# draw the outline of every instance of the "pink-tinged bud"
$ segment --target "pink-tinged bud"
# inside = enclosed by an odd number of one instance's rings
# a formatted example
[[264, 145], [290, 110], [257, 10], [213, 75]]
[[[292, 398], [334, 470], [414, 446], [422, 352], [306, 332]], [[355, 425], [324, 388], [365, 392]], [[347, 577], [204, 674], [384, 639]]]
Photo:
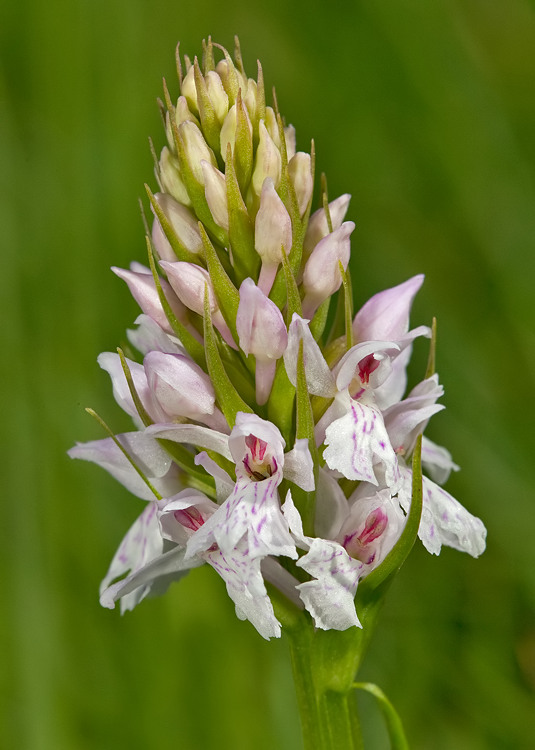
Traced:
[[253, 354], [257, 360], [265, 361], [279, 359], [286, 349], [288, 337], [286, 326], [282, 315], [278, 307], [257, 287], [252, 279], [248, 278], [240, 286], [240, 300], [237, 313], [236, 324], [240, 346], [246, 355]]
[[210, 379], [199, 366], [183, 355], [163, 353], [158, 351], [148, 352], [144, 359], [143, 365], [147, 380], [156, 408], [161, 412], [158, 416], [158, 421], [166, 422], [185, 418], [203, 421], [203, 417], [214, 414], [215, 395]]
[[154, 218], [151, 235], [154, 248], [159, 259], [171, 262], [178, 260], [170, 244], [165, 235], [157, 218]]
[[276, 192], [273, 181], [269, 176], [264, 181], [260, 198], [260, 206], [256, 216], [255, 225], [255, 247], [262, 260], [262, 268], [259, 280], [259, 286], [266, 295], [269, 293], [276, 274], [277, 268], [283, 257], [282, 248], [288, 255], [292, 246], [292, 226], [290, 217], [282, 201]]
[[255, 222], [255, 247], [263, 262], [271, 264], [279, 264], [282, 259], [282, 246], [288, 255], [292, 246], [292, 227], [290, 217], [282, 201], [275, 190], [273, 179], [267, 176], [263, 185], [260, 198], [260, 205]]
[[252, 188], [256, 195], [260, 195], [266, 178], [271, 178], [276, 188], [279, 185], [281, 176], [281, 157], [280, 152], [267, 130], [263, 120], [260, 120], [259, 129], [259, 140], [251, 182]]
[[215, 222], [221, 227], [227, 230], [229, 229], [229, 223], [226, 182], [225, 177], [221, 172], [206, 161], [202, 161], [201, 164], [203, 170], [205, 190], [205, 194], [208, 206]]
[[[147, 273], [112, 267], [112, 271], [120, 278], [126, 282], [132, 295], [143, 312], [151, 318], [167, 333], [173, 333], [160, 302], [152, 274], [147, 268]], [[159, 279], [166, 299], [176, 317], [185, 325], [187, 321], [187, 312], [169, 284], [163, 279]]]
[[413, 300], [423, 283], [425, 277], [421, 274], [413, 277], [401, 284], [376, 294], [366, 302], [354, 318], [353, 328], [357, 341], [388, 340], [394, 340], [401, 339], [408, 332], [410, 311]]
[[310, 154], [303, 152], [297, 152], [290, 160], [288, 166], [289, 175], [295, 189], [298, 203], [300, 216], [303, 216], [308, 206], [312, 196], [313, 188], [313, 181], [311, 167], [311, 159]]
[[317, 244], [306, 264], [304, 271], [302, 284], [305, 291], [305, 296], [303, 302], [303, 315], [310, 319], [320, 304], [338, 290], [342, 282], [339, 266], [340, 261], [345, 271], [348, 265], [350, 254], [350, 236], [355, 227], [354, 222], [345, 222], [341, 227], [325, 237]]
[[225, 91], [220, 76], [214, 71], [210, 71], [205, 75], [205, 80], [208, 94], [215, 111], [216, 116], [220, 124], [222, 124], [229, 110], [229, 103], [228, 96]]
[[233, 348], [237, 348], [230, 331], [219, 308], [211, 279], [208, 273], [204, 268], [192, 263], [179, 261], [174, 263], [163, 262], [159, 263], [168, 276], [169, 282], [183, 304], [190, 309], [202, 316], [204, 315], [204, 307], [205, 289], [208, 288], [208, 296], [213, 325], [217, 328], [226, 342]]
[[[170, 195], [163, 193], [157, 193], [155, 197], [160, 207], [172, 226], [181, 245], [193, 253], [200, 253], [202, 249], [203, 245], [200, 233], [198, 227], [198, 221], [194, 215], [186, 208], [173, 199]], [[159, 256], [166, 260], [170, 255], [168, 251], [165, 256]]]
[[267, 400], [272, 387], [277, 360], [283, 355], [287, 345], [288, 337], [286, 326], [280, 310], [254, 283], [252, 279], [248, 278], [242, 284], [240, 288], [240, 301], [237, 314], [236, 323], [240, 346], [246, 355], [253, 354], [256, 359], [256, 399], [258, 404], [264, 404]]
[[211, 312], [214, 313], [219, 309], [216, 300], [211, 279], [207, 271], [198, 265], [181, 261], [176, 262], [160, 262], [161, 266], [164, 270], [175, 293], [184, 305], [200, 315], [204, 313], [204, 304], [205, 288], [207, 285]]
[[180, 176], [179, 164], [177, 159], [166, 146], [162, 150], [159, 163], [159, 182], [162, 191], [171, 195], [177, 202], [186, 206], [190, 206], [191, 202], [185, 186]]
[[[304, 254], [307, 258], [314, 248], [322, 238], [329, 234], [329, 228], [324, 208], [320, 208], [312, 214], [309, 221], [304, 242]], [[351, 197], [349, 194], [344, 194], [328, 204], [333, 230], [339, 229], [345, 217]]]
[[203, 185], [203, 174], [201, 165], [201, 161], [205, 160], [217, 167], [217, 163], [214, 154], [207, 144], [200, 130], [193, 122], [188, 121], [182, 123], [178, 129], [179, 135], [183, 141], [187, 162], [196, 180]]
[[[224, 161], [226, 161], [227, 149], [229, 143], [230, 143], [232, 152], [234, 152], [237, 126], [237, 116], [236, 105], [233, 105], [229, 110], [227, 115], [223, 123], [220, 134], [220, 140], [221, 154]], [[245, 109], [249, 131], [252, 137], [253, 128], [247, 111]]]

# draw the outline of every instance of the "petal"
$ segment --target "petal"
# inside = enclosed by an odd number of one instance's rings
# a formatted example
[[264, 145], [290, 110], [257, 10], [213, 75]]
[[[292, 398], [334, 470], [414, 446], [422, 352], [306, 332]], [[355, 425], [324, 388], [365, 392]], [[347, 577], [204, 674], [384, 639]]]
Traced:
[[165, 439], [180, 443], [184, 443], [197, 446], [209, 450], [213, 450], [219, 453], [226, 458], [231, 459], [232, 457], [228, 447], [229, 436], [215, 430], [205, 427], [189, 424], [160, 424], [150, 426], [145, 430], [144, 434], [151, 437]]
[[349, 506], [348, 501], [336, 479], [325, 468], [320, 468], [318, 476], [318, 485], [316, 497], [315, 531], [318, 536], [329, 539], [333, 539], [337, 536], [339, 531], [349, 512]]
[[399, 481], [399, 473], [396, 456], [392, 448], [380, 411], [372, 406], [365, 405], [350, 399], [349, 408], [345, 416], [330, 424], [326, 430], [324, 457], [330, 469], [340, 471], [346, 478], [364, 481], [377, 485], [378, 481], [374, 467], [379, 463], [384, 467], [386, 484], [394, 489]]
[[[486, 528], [480, 519], [472, 515], [454, 498], [442, 488], [424, 476], [423, 481], [423, 503], [422, 516], [418, 535], [426, 548], [431, 554], [440, 554], [442, 544], [467, 553], [474, 557], [481, 555], [485, 549], [486, 543]], [[412, 472], [405, 468], [404, 473], [404, 483], [399, 495], [402, 507], [407, 511], [410, 506], [411, 498]]]
[[[111, 376], [114, 397], [119, 406], [127, 413], [134, 418], [139, 421], [139, 416], [133, 400], [130, 391], [121, 362], [119, 355], [113, 352], [103, 352], [98, 356], [97, 361], [100, 367], [106, 371]], [[125, 358], [131, 373], [135, 389], [145, 409], [150, 410], [151, 402], [150, 392], [143, 366], [127, 358]]]
[[307, 386], [311, 394], [323, 396], [328, 398], [333, 396], [336, 392], [334, 378], [324, 358], [320, 348], [314, 339], [308, 325], [309, 321], [294, 313], [288, 333], [288, 345], [284, 357], [284, 362], [288, 377], [293, 385], [296, 386], [297, 380], [297, 363], [300, 341], [303, 340], [303, 356]]
[[446, 448], [437, 445], [423, 435], [422, 444], [422, 451], [421, 456], [423, 465], [433, 481], [440, 485], [445, 483], [449, 477], [451, 471], [459, 471], [460, 467], [453, 462], [451, 454]]
[[424, 282], [424, 276], [420, 274], [395, 287], [383, 291], [375, 295], [365, 303], [355, 317], [353, 325], [356, 341], [387, 340], [396, 340], [403, 337], [408, 332], [410, 310], [414, 297]]
[[257, 558], [250, 559], [246, 545], [243, 544], [229, 553], [224, 554], [219, 550], [206, 552], [204, 556], [206, 560], [219, 574], [225, 582], [228, 594], [235, 604], [237, 617], [242, 620], [246, 619], [250, 621], [261, 635], [266, 639], [273, 637], [280, 637], [281, 631], [280, 624], [274, 614], [272, 604], [267, 593], [263, 578], [260, 570], [261, 560]]
[[[131, 432], [116, 436], [127, 452], [158, 492], [164, 496], [175, 494], [179, 487], [178, 472], [174, 466], [168, 453], [162, 449], [156, 441], [144, 432]], [[154, 495], [112, 438], [106, 438], [102, 440], [79, 443], [67, 452], [70, 457], [95, 462], [107, 471], [133, 494], [145, 500], [154, 500]]]
[[284, 456], [284, 477], [293, 482], [306, 491], [313, 491], [315, 486], [314, 479], [314, 467], [308, 444], [308, 439], [297, 439], [294, 448]]
[[187, 555], [191, 556], [207, 551], [215, 542], [224, 555], [231, 553], [245, 536], [251, 559], [271, 555], [277, 556], [282, 555], [295, 559], [297, 554], [293, 540], [289, 532], [287, 523], [280, 508], [277, 490], [278, 481], [275, 477], [258, 482], [240, 481], [236, 483], [233, 493], [224, 503], [189, 540]]
[[352, 626], [362, 627], [356, 612], [354, 600], [360, 575], [364, 567], [360, 561], [352, 559], [340, 544], [319, 538], [314, 538], [309, 552], [296, 563], [316, 579], [299, 585], [298, 590], [306, 608], [312, 616], [317, 627], [324, 630], [332, 629], [344, 630]]
[[393, 405], [383, 412], [384, 420], [392, 446], [396, 452], [402, 455], [410, 454], [414, 447], [417, 436], [423, 432], [431, 416], [445, 408], [443, 405], [436, 404], [437, 399], [443, 395], [443, 388], [438, 382], [438, 376], [434, 375], [420, 383], [412, 390], [406, 399]]
[[195, 456], [195, 464], [200, 465], [215, 479], [217, 502], [220, 504], [229, 497], [233, 490], [235, 482], [231, 478], [213, 459], [209, 457], [207, 453], [203, 451]]

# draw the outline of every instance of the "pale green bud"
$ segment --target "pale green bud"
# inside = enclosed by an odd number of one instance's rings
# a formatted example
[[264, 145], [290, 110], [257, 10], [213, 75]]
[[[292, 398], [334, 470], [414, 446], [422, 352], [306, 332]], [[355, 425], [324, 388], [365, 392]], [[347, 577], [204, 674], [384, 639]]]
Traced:
[[170, 151], [166, 146], [162, 150], [159, 165], [160, 174], [159, 175], [159, 181], [162, 192], [169, 193], [175, 200], [184, 205], [190, 206], [191, 202], [185, 186], [180, 176], [180, 172], [178, 160]]
[[262, 119], [259, 126], [259, 140], [251, 182], [253, 190], [260, 197], [265, 178], [270, 177], [273, 181], [276, 188], [279, 185], [281, 176], [281, 157], [280, 152], [269, 133]]
[[209, 71], [205, 77], [206, 86], [210, 100], [214, 108], [216, 116], [220, 124], [223, 123], [229, 109], [229, 100], [220, 77], [215, 71]]
[[310, 154], [303, 152], [297, 152], [290, 160], [288, 166], [289, 176], [294, 186], [298, 202], [299, 212], [302, 217], [305, 212], [311, 199], [313, 190], [313, 181], [311, 167], [311, 159]]
[[[236, 105], [233, 105], [229, 110], [221, 129], [220, 140], [222, 160], [226, 161], [227, 147], [230, 142], [232, 152], [234, 153], [237, 125], [237, 112]], [[252, 137], [252, 125], [246, 109], [245, 113], [251, 137]]]
[[[203, 245], [200, 233], [198, 227], [198, 220], [188, 209], [176, 201], [169, 195], [165, 193], [156, 193], [155, 199], [172, 226], [175, 233], [182, 246], [193, 253], [197, 253], [201, 252]], [[167, 253], [165, 257], [170, 257]]]
[[209, 209], [216, 224], [228, 231], [229, 227], [229, 220], [227, 198], [227, 190], [225, 176], [211, 164], [203, 160], [201, 164], [204, 176], [205, 194]]
[[181, 87], [181, 94], [186, 99], [188, 106], [193, 112], [198, 113], [199, 109], [198, 106], [197, 91], [194, 76], [194, 68], [192, 65], [184, 76]]
[[199, 127], [199, 120], [194, 116], [189, 108], [187, 100], [184, 96], [180, 96], [177, 102], [177, 105], [175, 111], [175, 119], [177, 127], [183, 123], [188, 121], [192, 122]]
[[204, 176], [200, 161], [204, 160], [215, 166], [218, 164], [212, 151], [206, 143], [200, 129], [192, 122], [185, 121], [179, 127], [179, 134], [183, 141], [185, 150], [185, 154], [190, 168], [196, 180], [203, 185]]

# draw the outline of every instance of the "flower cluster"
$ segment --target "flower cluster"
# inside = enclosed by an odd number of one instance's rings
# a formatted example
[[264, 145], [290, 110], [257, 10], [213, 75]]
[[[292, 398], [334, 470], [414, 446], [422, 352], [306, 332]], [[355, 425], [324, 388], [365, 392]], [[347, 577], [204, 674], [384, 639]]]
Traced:
[[[234, 62], [226, 50], [209, 42], [204, 45], [202, 61], [185, 59], [185, 72], [177, 54], [180, 95], [175, 105], [165, 87], [164, 121], [168, 142], [155, 162], [159, 192], [148, 191], [153, 219], [147, 238], [149, 266], [133, 263], [130, 269], [113, 269], [127, 284], [142, 311], [129, 335], [132, 353], [101, 353], [98, 362], [110, 375], [117, 403], [134, 419], [135, 431], [75, 446], [69, 455], [100, 464], [147, 505], [122, 542], [101, 585], [101, 604], [111, 609], [119, 599], [122, 611], [131, 609], [145, 597], [160, 593], [192, 568], [207, 563], [223, 578], [239, 618], [248, 619], [264, 638], [279, 636], [281, 627], [266, 588], [266, 581], [295, 606], [307, 610], [318, 628], [342, 630], [360, 625], [354, 602], [359, 581], [380, 565], [399, 540], [411, 510], [413, 479], [409, 460], [431, 416], [443, 408], [437, 402], [444, 391], [432, 371], [406, 395], [406, 370], [415, 338], [432, 336], [429, 327], [409, 328], [409, 308], [424, 279], [420, 275], [372, 297], [354, 316], [348, 267], [353, 222], [345, 221], [350, 195], [329, 202], [324, 186], [320, 208], [311, 214], [314, 179], [314, 152], [297, 151], [294, 127], [285, 124], [277, 108], [266, 105], [261, 65], [256, 80], [246, 77], [238, 46]], [[448, 452], [424, 437], [420, 454], [425, 471], [419, 537], [429, 552], [437, 555], [444, 544], [478, 557], [485, 547], [485, 527], [440, 486], [456, 468]]]

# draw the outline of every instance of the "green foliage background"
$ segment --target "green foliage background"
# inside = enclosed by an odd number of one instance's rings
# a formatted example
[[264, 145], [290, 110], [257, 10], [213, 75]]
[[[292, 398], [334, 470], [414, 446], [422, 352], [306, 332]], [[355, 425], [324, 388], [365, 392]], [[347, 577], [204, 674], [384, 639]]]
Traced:
[[[145, 180], [154, 185], [147, 135], [164, 144], [155, 97], [161, 93], [161, 74], [173, 81], [175, 42], [193, 56], [208, 33], [228, 47], [238, 32], [250, 71], [259, 56], [269, 86], [276, 85], [281, 110], [296, 127], [301, 149], [315, 137], [319, 170], [327, 171], [331, 198], [345, 191], [353, 194], [349, 218], [356, 220], [352, 268], [357, 302], [422, 270], [428, 277], [414, 309], [413, 323], [439, 321], [438, 369], [445, 387], [448, 410], [436, 418], [429, 436], [449, 446], [462, 469], [447, 488], [488, 525], [488, 550], [478, 562], [447, 549], [436, 559], [417, 547], [394, 585], [361, 676], [383, 686], [403, 715], [414, 750], [533, 749], [535, 669], [534, 342], [535, 13], [528, 0], [383, 0], [376, 2], [182, 2], [178, 0], [20, 0], [3, 4], [0, 13], [0, 184], [2, 395], [0, 686], [0, 747], [34, 750], [294, 749], [301, 745], [285, 642], [264, 643], [248, 624], [237, 622], [221, 581], [208, 569], [197, 570], [160, 600], [151, 600], [123, 618], [98, 606], [97, 587], [117, 544], [142, 505], [93, 466], [70, 462], [64, 452], [76, 441], [102, 437], [82, 407], [92, 405], [120, 431], [129, 424], [113, 401], [107, 375], [98, 369], [95, 356], [118, 345], [138, 312], [125, 287], [107, 268], [144, 259], [144, 239], [137, 204]], [[364, 696], [361, 703], [370, 749], [387, 745], [375, 705]], [[412, 378], [421, 377], [425, 352], [420, 351]]]

